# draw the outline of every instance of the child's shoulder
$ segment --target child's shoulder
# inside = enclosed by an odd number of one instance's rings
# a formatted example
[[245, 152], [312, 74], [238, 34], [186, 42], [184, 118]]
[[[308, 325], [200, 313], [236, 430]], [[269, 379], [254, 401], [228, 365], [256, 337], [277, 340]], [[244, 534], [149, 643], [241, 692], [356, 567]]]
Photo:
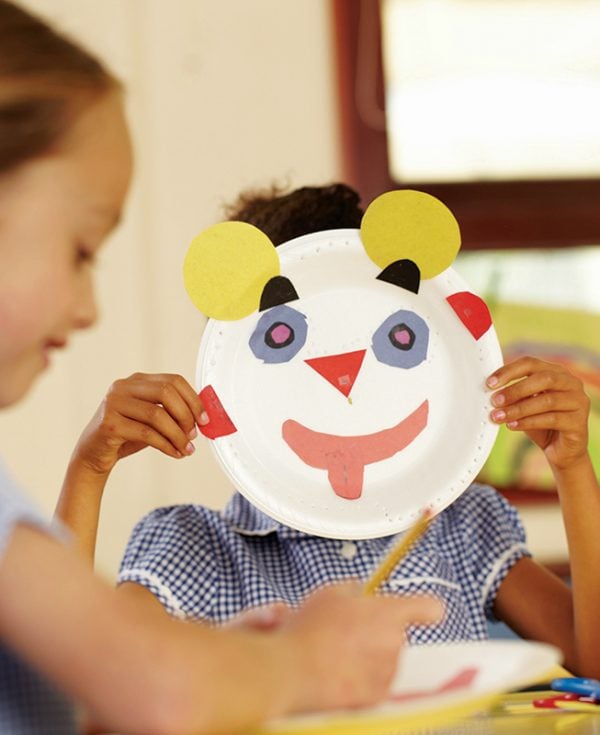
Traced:
[[204, 522], [209, 523], [219, 518], [220, 512], [199, 504], [174, 504], [174, 505], [158, 507], [149, 512], [141, 519], [140, 524], [183, 525], [190, 523]]
[[491, 486], [474, 483], [456, 500], [436, 517], [432, 525], [432, 543], [436, 543], [447, 554], [453, 552], [455, 561], [462, 558], [469, 567], [475, 566], [486, 569], [498, 559], [512, 550], [521, 554], [526, 542], [525, 531], [516, 509], [496, 490]]
[[488, 485], [473, 482], [441, 515], [449, 522], [462, 524], [466, 522], [473, 524], [480, 522], [488, 523], [494, 519], [512, 518], [517, 516], [517, 512], [501, 494], [498, 490]]
[[157, 508], [146, 514], [136, 525], [131, 535], [130, 543], [135, 541], [147, 544], [166, 543], [190, 543], [196, 546], [202, 543], [206, 539], [223, 530], [225, 526], [222, 519], [221, 512], [199, 504], [177, 504]]
[[475, 504], [505, 504], [505, 500], [499, 491], [490, 485], [474, 482], [466, 490], [457, 500], [456, 503], [461, 503], [467, 506]]

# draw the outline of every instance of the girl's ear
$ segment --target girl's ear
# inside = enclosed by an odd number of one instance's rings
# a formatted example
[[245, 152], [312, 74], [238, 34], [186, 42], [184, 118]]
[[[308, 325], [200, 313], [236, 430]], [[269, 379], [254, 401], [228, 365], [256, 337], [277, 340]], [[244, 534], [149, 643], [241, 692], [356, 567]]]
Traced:
[[215, 225], [200, 233], [190, 244], [184, 262], [183, 271], [185, 288], [196, 307], [206, 316], [220, 320], [235, 320], [243, 318], [259, 309], [262, 294], [266, 284], [280, 275], [280, 261], [274, 246], [269, 237], [251, 224], [231, 221]]
[[[450, 266], [457, 255], [461, 243], [459, 225], [450, 210], [438, 199], [426, 193], [405, 189], [386, 193], [376, 198], [368, 207], [363, 217], [360, 230], [362, 242], [368, 255], [382, 270], [379, 278], [397, 284], [416, 293], [421, 279], [433, 278]], [[404, 264], [399, 267], [392, 267], [396, 263]]]
[[448, 296], [446, 300], [455, 312], [463, 324], [473, 336], [475, 340], [479, 340], [489, 329], [492, 325], [492, 318], [488, 307], [484, 301], [477, 295], [467, 291], [461, 291]]

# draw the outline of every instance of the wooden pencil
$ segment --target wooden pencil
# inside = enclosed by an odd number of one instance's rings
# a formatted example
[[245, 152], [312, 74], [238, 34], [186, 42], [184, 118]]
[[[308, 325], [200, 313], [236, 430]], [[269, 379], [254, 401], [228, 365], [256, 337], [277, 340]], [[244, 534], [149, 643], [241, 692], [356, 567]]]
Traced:
[[433, 515], [432, 511], [427, 507], [415, 523], [384, 558], [364, 585], [363, 592], [366, 596], [374, 594], [379, 586], [387, 579], [389, 575], [414, 544], [425, 532]]

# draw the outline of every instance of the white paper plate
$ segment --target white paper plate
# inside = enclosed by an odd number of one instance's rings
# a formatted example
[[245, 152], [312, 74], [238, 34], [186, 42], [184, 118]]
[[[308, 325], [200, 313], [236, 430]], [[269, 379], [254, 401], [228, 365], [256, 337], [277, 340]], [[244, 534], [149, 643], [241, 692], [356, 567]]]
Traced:
[[547, 644], [518, 641], [483, 641], [409, 647], [404, 652], [401, 658], [390, 701], [373, 708], [293, 717], [274, 721], [260, 731], [261, 735], [317, 735], [321, 734], [368, 735], [433, 727], [437, 724], [447, 724], [454, 719], [465, 717], [490, 706], [502, 692], [528, 685], [549, 676], [561, 659], [559, 650]]
[[[211, 442], [217, 458], [235, 487], [262, 511], [277, 520], [301, 531], [327, 537], [355, 539], [390, 535], [408, 527], [428, 504], [436, 513], [451, 503], [473, 480], [490, 452], [498, 429], [489, 419], [490, 403], [484, 379], [503, 362], [494, 327], [476, 340], [445, 299], [452, 294], [470, 289], [451, 267], [433, 279], [422, 281], [418, 294], [377, 279], [380, 270], [366, 255], [357, 230], [338, 230], [311, 234], [278, 247], [282, 274], [291, 280], [300, 298], [286, 304], [298, 335], [306, 324], [306, 337], [296, 354], [288, 361], [267, 363], [254, 355], [250, 342], [260, 320], [272, 318], [262, 312], [231, 322], [210, 320], [201, 341], [196, 374], [198, 389], [211, 385], [237, 430]], [[348, 397], [305, 360], [364, 351], [364, 357]], [[380, 360], [385, 343], [391, 315], [399, 312], [399, 322], [407, 323], [417, 337], [412, 350], [402, 351], [403, 368]], [[300, 426], [300, 445], [320, 448], [318, 433], [344, 438], [338, 451], [335, 440], [322, 469], [311, 465], [283, 438], [284, 428]], [[388, 457], [365, 463], [359, 495], [355, 496], [362, 465], [358, 455], [371, 459], [383, 440]], [[410, 437], [398, 438], [403, 429], [388, 431], [414, 413], [413, 420], [421, 421]], [[354, 489], [354, 498], [340, 496], [339, 484], [345, 481]], [[425, 339], [429, 340], [425, 360], [411, 367], [405, 366], [417, 361]], [[396, 452], [401, 441], [409, 444]]]

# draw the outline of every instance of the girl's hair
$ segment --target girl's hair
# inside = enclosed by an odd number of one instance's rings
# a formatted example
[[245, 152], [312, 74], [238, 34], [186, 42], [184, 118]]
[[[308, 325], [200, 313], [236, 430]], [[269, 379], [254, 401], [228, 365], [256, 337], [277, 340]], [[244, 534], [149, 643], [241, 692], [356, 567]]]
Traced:
[[360, 205], [360, 195], [353, 189], [341, 182], [326, 186], [314, 187], [303, 187], [287, 193], [277, 186], [264, 190], [243, 192], [236, 202], [226, 208], [226, 215], [229, 219], [246, 222], [254, 225], [266, 233], [275, 245], [306, 234], [319, 231], [342, 228], [360, 228], [363, 211]]
[[0, 174], [15, 168], [28, 160], [48, 153], [60, 143], [77, 116], [86, 105], [110, 90], [119, 88], [119, 82], [94, 56], [35, 16], [6, 0], [0, 0]]

